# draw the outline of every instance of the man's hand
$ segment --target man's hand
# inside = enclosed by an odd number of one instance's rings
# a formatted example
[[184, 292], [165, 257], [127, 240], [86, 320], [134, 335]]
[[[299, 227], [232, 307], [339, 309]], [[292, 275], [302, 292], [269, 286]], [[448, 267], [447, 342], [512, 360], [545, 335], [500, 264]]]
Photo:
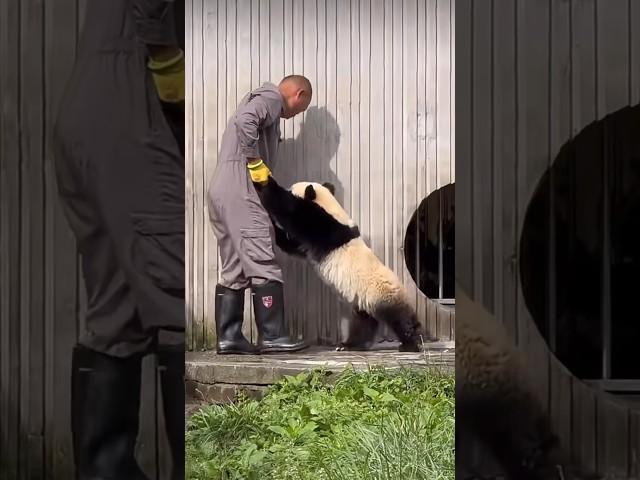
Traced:
[[268, 178], [271, 174], [269, 169], [262, 159], [258, 158], [257, 159], [253, 159], [248, 162], [247, 167], [251, 176], [252, 182], [264, 185], [268, 182]]
[[185, 64], [184, 53], [181, 49], [173, 47], [169, 48], [164, 48], [158, 47], [150, 50], [151, 57], [148, 64], [148, 67], [152, 73], [158, 94], [159, 98], [163, 101], [169, 103], [179, 103], [184, 101], [185, 97]]

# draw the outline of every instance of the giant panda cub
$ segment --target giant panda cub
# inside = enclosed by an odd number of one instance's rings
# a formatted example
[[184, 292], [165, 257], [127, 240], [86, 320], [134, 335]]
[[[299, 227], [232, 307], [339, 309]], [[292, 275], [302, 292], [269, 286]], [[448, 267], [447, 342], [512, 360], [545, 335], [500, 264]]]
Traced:
[[[297, 182], [287, 191], [270, 176], [266, 185], [254, 184], [264, 207], [271, 217], [275, 228], [277, 245], [285, 252], [303, 257], [310, 261], [323, 281], [330, 286], [352, 307], [353, 316], [348, 332], [343, 331], [343, 338], [337, 350], [367, 350], [372, 346], [380, 321], [388, 324], [401, 342], [399, 351], [420, 351], [421, 331], [415, 311], [409, 303], [404, 288], [395, 274], [380, 261], [362, 239], [357, 226], [334, 197], [334, 186], [328, 183]], [[424, 341], [436, 339], [427, 334]]]

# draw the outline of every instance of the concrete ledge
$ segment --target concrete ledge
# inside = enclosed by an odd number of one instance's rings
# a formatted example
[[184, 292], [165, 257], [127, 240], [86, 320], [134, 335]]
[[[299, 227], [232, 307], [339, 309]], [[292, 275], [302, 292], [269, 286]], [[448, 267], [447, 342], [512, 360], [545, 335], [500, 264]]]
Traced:
[[401, 353], [396, 350], [397, 346], [393, 344], [381, 344], [374, 350], [366, 352], [337, 352], [327, 347], [314, 347], [301, 352], [289, 354], [255, 355], [218, 355], [214, 352], [190, 352], [186, 353], [185, 370], [188, 400], [200, 403], [224, 403], [232, 401], [241, 390], [251, 397], [259, 398], [265, 393], [268, 386], [275, 383], [284, 377], [294, 375], [304, 371], [323, 368], [330, 374], [338, 374], [350, 365], [357, 370], [366, 369], [373, 365], [382, 365], [388, 368], [404, 366], [437, 367], [453, 373], [455, 362], [454, 342], [429, 343], [425, 352], [415, 353]]

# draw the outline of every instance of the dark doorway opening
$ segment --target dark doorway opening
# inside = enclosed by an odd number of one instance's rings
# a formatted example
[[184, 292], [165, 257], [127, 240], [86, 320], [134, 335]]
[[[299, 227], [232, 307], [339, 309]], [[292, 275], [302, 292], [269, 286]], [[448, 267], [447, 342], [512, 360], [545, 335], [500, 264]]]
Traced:
[[589, 125], [565, 145], [538, 185], [526, 212], [520, 244], [520, 273], [524, 298], [532, 317], [558, 359], [577, 377], [602, 384], [608, 391], [619, 391], [623, 381], [626, 391], [640, 391], [640, 381], [633, 383], [629, 379], [640, 379], [640, 362], [636, 353], [640, 340], [640, 323], [637, 300], [640, 271], [640, 106], [625, 108]]
[[406, 232], [404, 243], [404, 251], [405, 261], [410, 274], [421, 292], [431, 299], [453, 299], [455, 295], [455, 183], [451, 183], [429, 194], [420, 204], [410, 220]]

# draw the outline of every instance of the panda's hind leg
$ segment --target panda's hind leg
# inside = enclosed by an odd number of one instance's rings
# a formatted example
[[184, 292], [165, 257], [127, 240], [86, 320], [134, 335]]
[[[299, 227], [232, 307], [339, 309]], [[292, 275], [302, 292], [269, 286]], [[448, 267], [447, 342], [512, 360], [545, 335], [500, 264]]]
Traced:
[[[384, 322], [391, 328], [401, 342], [399, 349], [402, 352], [419, 352], [421, 343], [422, 328], [417, 319], [416, 313], [411, 306], [402, 302], [378, 305], [375, 310], [375, 317]], [[425, 340], [434, 342], [435, 338], [427, 332]]]
[[379, 325], [376, 319], [365, 311], [354, 308], [350, 320], [342, 332], [342, 340], [336, 349], [338, 351], [365, 351], [370, 349], [373, 344]]

